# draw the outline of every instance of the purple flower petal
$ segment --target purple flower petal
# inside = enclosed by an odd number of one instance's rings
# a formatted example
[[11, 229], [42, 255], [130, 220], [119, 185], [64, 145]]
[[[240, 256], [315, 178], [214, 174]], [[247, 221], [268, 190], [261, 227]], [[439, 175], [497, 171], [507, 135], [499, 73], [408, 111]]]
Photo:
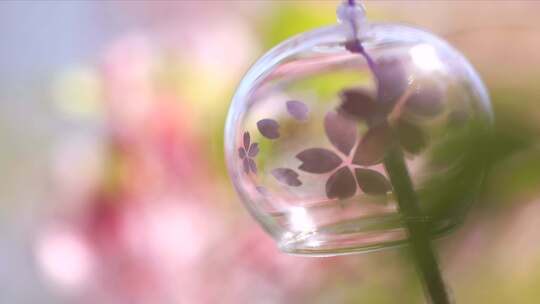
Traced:
[[269, 192], [268, 191], [265, 187], [261, 186], [256, 186], [256, 190], [263, 196], [268, 196]]
[[364, 193], [372, 195], [381, 195], [386, 193], [392, 189], [390, 183], [385, 176], [378, 172], [373, 170], [361, 168], [357, 168], [355, 171], [356, 179], [360, 188]]
[[365, 166], [369, 166], [374, 165], [382, 161], [389, 146], [391, 144], [392, 138], [389, 128], [386, 124], [369, 129], [369, 130], [361, 140], [357, 148], [353, 159], [353, 163], [359, 165]]
[[294, 100], [292, 101], [288, 101], [286, 104], [287, 110], [290, 115], [297, 120], [302, 121], [307, 121], [309, 112], [309, 110], [306, 104], [302, 102]]
[[246, 174], [249, 174], [250, 172], [249, 162], [249, 158], [244, 158], [243, 161], [243, 167]]
[[412, 154], [416, 154], [422, 151], [427, 145], [427, 141], [428, 141], [426, 136], [419, 126], [410, 123], [403, 120], [400, 120], [396, 126], [394, 127], [396, 131], [400, 143], [404, 150]]
[[378, 94], [378, 100], [386, 105], [393, 106], [398, 99], [403, 95], [409, 84], [404, 61], [397, 58], [386, 58], [378, 61], [377, 66]]
[[259, 150], [259, 148], [258, 143], [253, 143], [250, 147], [248, 153], [249, 157], [254, 157], [258, 154]]
[[352, 173], [348, 167], [344, 166], [335, 172], [328, 180], [326, 184], [326, 191], [327, 197], [331, 199], [334, 198], [342, 199], [347, 198], [353, 196], [356, 192], [356, 183], [354, 177]]
[[298, 173], [291, 169], [287, 168], [277, 168], [273, 170], [272, 170], [271, 174], [279, 181], [284, 184], [290, 186], [297, 187], [302, 185], [302, 183], [298, 178]]
[[244, 132], [243, 137], [243, 143], [245, 151], [248, 151], [250, 144], [250, 136], [249, 132], [245, 131], [247, 132]]
[[330, 150], [321, 148], [311, 148], [301, 152], [296, 156], [302, 163], [299, 167], [299, 169], [310, 173], [324, 173], [329, 172], [338, 167], [342, 162], [341, 158], [334, 153]]
[[338, 111], [342, 114], [348, 115], [358, 119], [368, 119], [374, 116], [379, 110], [378, 105], [372, 96], [366, 90], [359, 88], [353, 88], [351, 89], [345, 89], [340, 93], [341, 103]]
[[271, 139], [275, 139], [279, 138], [280, 134], [279, 133], [279, 126], [278, 122], [272, 119], [263, 119], [259, 121], [258, 120], [257, 125], [258, 129], [261, 134], [267, 138]]
[[325, 131], [328, 138], [331, 143], [340, 151], [344, 154], [348, 155], [355, 144], [357, 139], [357, 127], [355, 122], [350, 120], [335, 112], [328, 112], [325, 117], [324, 122]]
[[253, 159], [249, 158], [247, 158], [248, 162], [249, 169], [252, 173], [257, 174], [257, 168], [256, 164]]
[[432, 85], [430, 86], [421, 86], [416, 89], [407, 100], [405, 106], [406, 110], [418, 115], [427, 116], [434, 116], [438, 114], [443, 110], [444, 106], [444, 98], [442, 90], [436, 86]]
[[238, 149], [239, 157], [242, 159], [244, 159], [246, 155], [245, 151], [246, 150], [242, 147]]

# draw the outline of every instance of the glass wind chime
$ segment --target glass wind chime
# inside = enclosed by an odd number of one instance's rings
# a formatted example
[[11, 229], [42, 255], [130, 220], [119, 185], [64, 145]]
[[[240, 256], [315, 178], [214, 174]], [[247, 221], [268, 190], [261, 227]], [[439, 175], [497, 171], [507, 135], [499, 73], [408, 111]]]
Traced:
[[[483, 174], [482, 166], [470, 166], [476, 136], [491, 126], [492, 114], [488, 93], [478, 74], [466, 59], [446, 42], [426, 31], [404, 25], [371, 23], [366, 20], [364, 8], [353, 0], [345, 0], [337, 11], [339, 24], [300, 34], [276, 46], [255, 63], [242, 80], [234, 96], [226, 124], [225, 144], [228, 169], [236, 189], [249, 211], [275, 240], [282, 251], [297, 255], [328, 256], [371, 251], [402, 245], [408, 245], [432, 303], [450, 303], [431, 243], [432, 239], [443, 234], [459, 223], [478, 190]], [[455, 180], [465, 184], [449, 195], [445, 184]]]

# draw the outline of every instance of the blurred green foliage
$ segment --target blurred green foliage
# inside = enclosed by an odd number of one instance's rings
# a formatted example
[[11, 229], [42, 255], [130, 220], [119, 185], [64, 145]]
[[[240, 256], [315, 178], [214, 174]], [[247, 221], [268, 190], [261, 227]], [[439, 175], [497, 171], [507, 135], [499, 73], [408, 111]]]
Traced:
[[[487, 210], [497, 210], [500, 204], [510, 203], [524, 193], [538, 192], [537, 186], [540, 182], [540, 155], [538, 148], [539, 131], [534, 122], [514, 115], [507, 107], [513, 107], [512, 103], [507, 103], [503, 94], [494, 93], [493, 100], [495, 119], [493, 124], [488, 124], [481, 118], [475, 120], [466, 126], [455, 128], [435, 148], [432, 154], [432, 167], [445, 167], [449, 169], [434, 174], [427, 179], [420, 192], [420, 197], [426, 213], [436, 221], [447, 219], [460, 221], [473, 203], [478, 203], [480, 208]], [[481, 197], [477, 197], [477, 190], [483, 189]], [[517, 157], [519, 161], [511, 161]]]
[[[308, 30], [314, 29], [322, 26], [335, 24], [336, 16], [334, 3], [328, 2], [312, 3], [306, 4], [301, 1], [279, 2], [279, 8], [271, 11], [262, 21], [259, 25], [259, 29], [262, 37], [262, 44], [264, 49], [270, 49], [283, 41]], [[321, 7], [315, 7], [318, 3]]]

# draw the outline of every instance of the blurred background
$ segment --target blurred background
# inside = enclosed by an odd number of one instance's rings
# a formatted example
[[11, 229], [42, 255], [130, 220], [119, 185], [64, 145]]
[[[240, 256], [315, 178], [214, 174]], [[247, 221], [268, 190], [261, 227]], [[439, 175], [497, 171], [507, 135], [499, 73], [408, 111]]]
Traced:
[[[283, 255], [243, 208], [228, 179], [223, 158], [223, 126], [229, 102], [244, 72], [266, 50], [293, 34], [335, 22], [335, 10], [340, 1], [289, 0], [197, 1], [1, 1], [0, 11], [0, 303], [155, 303], [270, 303], [423, 303], [422, 287], [403, 248], [371, 254], [319, 259]], [[375, 21], [405, 22], [420, 26], [439, 34], [468, 56], [490, 89], [496, 117], [494, 141], [488, 154], [491, 164], [481, 196], [464, 223], [455, 233], [436, 242], [442, 267], [456, 303], [540, 303], [540, 161], [540, 1], [366, 1], [368, 17]]]

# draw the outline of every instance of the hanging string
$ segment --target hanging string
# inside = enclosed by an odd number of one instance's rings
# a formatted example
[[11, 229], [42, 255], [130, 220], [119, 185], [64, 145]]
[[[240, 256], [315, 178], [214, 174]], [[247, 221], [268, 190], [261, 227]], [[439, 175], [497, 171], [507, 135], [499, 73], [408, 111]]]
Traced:
[[[409, 239], [413, 256], [417, 265], [418, 270], [421, 274], [432, 303], [437, 304], [449, 304], [450, 302], [445, 285], [440, 271], [435, 253], [430, 240], [429, 226], [427, 222], [419, 221], [405, 221], [409, 234]], [[411, 180], [403, 153], [399, 146], [391, 149], [386, 156], [383, 163], [386, 170], [391, 180], [399, 207], [405, 218], [419, 218], [421, 215], [421, 210], [418, 204], [418, 199]], [[364, 57], [377, 83], [378, 90], [380, 89], [381, 77], [375, 62], [365, 49], [362, 44], [358, 36], [359, 26], [356, 12], [356, 0], [347, 0], [347, 12], [344, 14], [347, 22], [351, 25], [352, 29], [353, 39], [346, 44], [347, 49], [353, 53], [357, 53]]]
[[[361, 42], [358, 38], [358, 26], [355, 14], [351, 13], [347, 15], [347, 20], [351, 25], [353, 33], [353, 40], [349, 46], [349, 50], [353, 52], [361, 54], [365, 59], [367, 63], [369, 68], [377, 80], [378, 76], [377, 70], [375, 62], [371, 57], [365, 50]], [[348, 5], [351, 7], [350, 9], [354, 10], [356, 5], [356, 0], [347, 0]]]

